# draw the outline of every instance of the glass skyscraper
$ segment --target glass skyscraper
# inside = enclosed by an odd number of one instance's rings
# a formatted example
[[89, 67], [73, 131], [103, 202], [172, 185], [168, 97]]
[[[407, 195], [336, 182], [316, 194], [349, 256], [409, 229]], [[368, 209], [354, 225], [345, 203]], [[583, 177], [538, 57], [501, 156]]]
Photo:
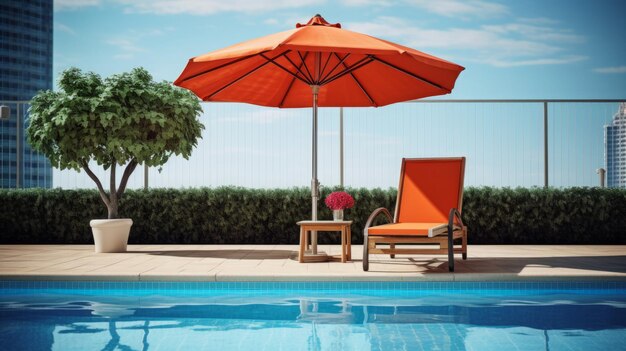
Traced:
[[618, 112], [615, 115], [611, 124], [605, 126], [605, 160], [607, 172], [607, 187], [613, 187], [626, 188], [626, 103], [620, 103]]
[[28, 108], [28, 101], [40, 90], [52, 89], [53, 20], [53, 0], [1, 0], [0, 8], [0, 104], [11, 108], [10, 119], [0, 121], [0, 188], [52, 187], [52, 170], [49, 162], [44, 156], [33, 151], [26, 141], [24, 130], [27, 126]]

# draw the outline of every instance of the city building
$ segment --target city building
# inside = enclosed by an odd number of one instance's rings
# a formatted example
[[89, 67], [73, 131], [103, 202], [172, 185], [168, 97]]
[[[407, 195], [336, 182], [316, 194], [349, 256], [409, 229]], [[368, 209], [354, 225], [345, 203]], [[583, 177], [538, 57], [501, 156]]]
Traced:
[[0, 104], [10, 107], [10, 118], [0, 121], [0, 188], [52, 187], [52, 171], [50, 163], [44, 156], [32, 150], [25, 139], [25, 130], [27, 126], [28, 102], [38, 91], [52, 88], [53, 20], [53, 0], [3, 0], [0, 5]]
[[607, 187], [613, 187], [626, 188], [626, 103], [620, 103], [619, 109], [612, 120], [611, 124], [605, 126], [605, 160], [607, 175]]

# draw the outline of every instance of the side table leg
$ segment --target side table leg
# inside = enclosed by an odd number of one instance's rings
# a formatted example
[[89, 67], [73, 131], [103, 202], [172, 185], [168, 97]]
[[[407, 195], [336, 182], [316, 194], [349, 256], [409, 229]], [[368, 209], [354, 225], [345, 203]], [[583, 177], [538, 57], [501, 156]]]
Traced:
[[300, 238], [299, 257], [299, 262], [302, 263], [304, 262], [304, 253], [306, 241], [306, 233], [303, 227], [301, 227], [300, 230]]
[[347, 234], [345, 226], [343, 226], [341, 232], [341, 262], [344, 263], [346, 262], [346, 238]]
[[352, 261], [352, 231], [350, 228], [350, 226], [348, 226], [348, 246], [347, 248], [348, 252], [346, 252], [346, 256], [348, 256], [348, 261]]

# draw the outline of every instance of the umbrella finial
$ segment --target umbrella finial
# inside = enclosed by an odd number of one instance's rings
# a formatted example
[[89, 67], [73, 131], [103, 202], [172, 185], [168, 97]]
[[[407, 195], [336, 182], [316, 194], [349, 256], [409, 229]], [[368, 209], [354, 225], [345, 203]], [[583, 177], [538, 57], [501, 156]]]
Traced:
[[311, 26], [318, 25], [330, 27], [341, 28], [341, 24], [339, 23], [331, 24], [324, 19], [320, 14], [317, 14], [311, 18], [306, 24], [297, 23], [295, 28], [299, 28], [305, 26]]

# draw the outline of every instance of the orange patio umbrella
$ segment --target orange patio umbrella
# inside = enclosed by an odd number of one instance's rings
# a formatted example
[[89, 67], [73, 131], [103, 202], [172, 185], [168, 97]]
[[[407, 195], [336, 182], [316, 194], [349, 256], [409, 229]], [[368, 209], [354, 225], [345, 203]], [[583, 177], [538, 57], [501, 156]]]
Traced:
[[[257, 105], [284, 108], [313, 107], [312, 144], [312, 219], [316, 220], [319, 195], [319, 183], [317, 177], [317, 107], [377, 107], [403, 101], [450, 93], [463, 67], [453, 63], [404, 46], [363, 34], [342, 29], [340, 24], [330, 24], [319, 15], [315, 15], [305, 24], [296, 23], [296, 28], [237, 44], [192, 58], [174, 84], [189, 89], [204, 101], [229, 102], [243, 102]], [[315, 237], [313, 237], [313, 252], [317, 250]]]

